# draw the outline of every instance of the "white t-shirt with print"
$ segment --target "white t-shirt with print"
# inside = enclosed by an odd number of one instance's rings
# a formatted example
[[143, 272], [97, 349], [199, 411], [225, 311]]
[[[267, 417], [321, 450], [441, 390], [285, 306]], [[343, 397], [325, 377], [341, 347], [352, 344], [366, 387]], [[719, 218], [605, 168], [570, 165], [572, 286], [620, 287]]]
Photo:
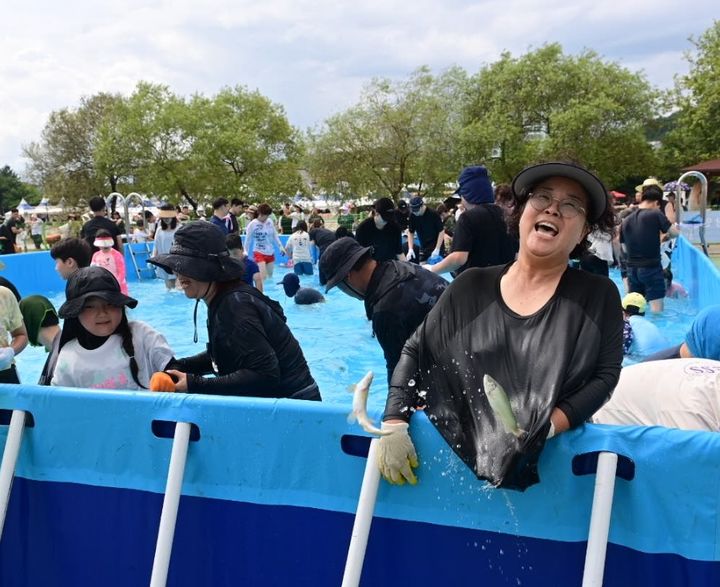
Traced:
[[295, 263], [302, 262], [312, 262], [312, 257], [310, 247], [310, 238], [308, 233], [303, 231], [303, 232], [298, 231], [293, 233], [288, 240], [288, 246], [292, 248], [292, 258]]
[[273, 222], [269, 218], [262, 222], [258, 219], [254, 219], [247, 227], [246, 232], [248, 240], [252, 239], [253, 243], [252, 252], [256, 251], [266, 255], [273, 255], [275, 251], [274, 246], [277, 233]]
[[19, 328], [23, 325], [23, 319], [18, 302], [11, 290], [3, 286], [0, 286], [0, 348], [10, 347], [11, 332]]
[[[122, 347], [122, 337], [118, 334], [113, 334], [102, 346], [92, 350], [84, 349], [76, 339], [65, 344], [59, 354], [52, 381], [52, 386], [60, 386], [99, 389], [132, 390], [140, 389], [131, 374], [129, 358]], [[174, 355], [164, 336], [145, 323], [131, 320], [129, 324], [132, 335], [135, 356], [138, 366], [138, 379], [146, 389], [153, 373], [164, 369]]]

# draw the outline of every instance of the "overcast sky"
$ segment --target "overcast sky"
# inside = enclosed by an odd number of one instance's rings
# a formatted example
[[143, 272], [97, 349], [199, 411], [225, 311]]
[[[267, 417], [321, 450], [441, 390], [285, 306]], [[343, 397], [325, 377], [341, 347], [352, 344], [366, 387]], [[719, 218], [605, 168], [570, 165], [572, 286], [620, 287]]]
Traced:
[[673, 76], [688, 71], [682, 54], [691, 49], [688, 36], [698, 36], [720, 17], [719, 0], [506, 0], [486, 1], [442, 0], [313, 0], [128, 0], [104, 8], [102, 0], [11, 0], [4, 8], [0, 46], [0, 166], [8, 164], [21, 174], [27, 164], [21, 153], [22, 146], [37, 140], [50, 112], [65, 107], [76, 108], [81, 97], [103, 91], [130, 94], [139, 80], [167, 84], [176, 94], [189, 95], [196, 92], [212, 95], [225, 86], [243, 85], [259, 91], [284, 106], [292, 124], [305, 129], [356, 102], [363, 85], [373, 77], [403, 78], [420, 65], [430, 65], [436, 73], [456, 64], [473, 73], [508, 49], [516, 56], [549, 42], [560, 42], [567, 54], [590, 48], [634, 71], [643, 71], [651, 83], [664, 89], [673, 85]]

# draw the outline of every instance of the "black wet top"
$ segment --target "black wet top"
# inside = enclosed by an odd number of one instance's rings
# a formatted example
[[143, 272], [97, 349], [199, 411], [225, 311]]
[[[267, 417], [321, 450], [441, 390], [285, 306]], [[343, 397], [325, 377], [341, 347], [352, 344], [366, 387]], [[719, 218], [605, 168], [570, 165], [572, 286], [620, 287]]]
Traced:
[[387, 223], [382, 229], [378, 229], [372, 217], [363, 221], [358, 227], [356, 231], [356, 239], [363, 246], [373, 246], [373, 258], [378, 261], [383, 261], [396, 259], [398, 255], [402, 253], [402, 241], [401, 230], [398, 225], [392, 222]]
[[461, 214], [454, 230], [452, 246], [452, 251], [468, 252], [468, 261], [457, 271], [459, 273], [471, 267], [486, 267], [505, 264], [513, 260], [517, 251], [517, 242], [509, 235], [502, 209], [494, 204], [481, 204], [467, 210]]
[[[465, 271], [451, 284], [416, 332], [408, 341], [393, 375], [384, 418], [409, 420], [414, 407], [425, 399], [427, 415], [452, 448], [479, 477], [507, 487], [524, 488], [538, 480], [536, 463], [548, 432], [550, 414], [556, 406], [564, 412], [573, 428], [583, 423], [608, 399], [618, 380], [623, 356], [622, 338], [623, 326], [619, 292], [609, 279], [573, 269], [566, 270], [554, 295], [543, 308], [529, 316], [519, 316], [505, 305], [500, 295], [500, 278], [510, 265]], [[519, 427], [528, 433], [520, 440], [508, 433], [491, 408], [483, 388], [484, 374], [490, 374], [505, 390]]]
[[[285, 322], [285, 318], [279, 305], [245, 283], [239, 283], [234, 290], [216, 296], [211, 302], [208, 309], [208, 327], [209, 337], [208, 350], [193, 357], [178, 360], [175, 368], [188, 373], [188, 391], [196, 393], [264, 397], [288, 397], [315, 383], [312, 377], [301, 349]], [[217, 373], [215, 378], [201, 377], [212, 372]]]
[[660, 265], [660, 233], [666, 233], [672, 224], [659, 209], [644, 209], [638, 208], [623, 220], [620, 232], [620, 242], [625, 245], [627, 256], [627, 266], [632, 267], [651, 267]]
[[404, 345], [410, 336], [422, 322], [448, 285], [447, 281], [441, 277], [416, 265], [398, 261], [388, 261], [378, 264], [371, 277], [365, 295], [365, 307], [367, 318], [372, 321], [373, 330], [383, 350], [388, 372], [388, 382], [399, 359]]

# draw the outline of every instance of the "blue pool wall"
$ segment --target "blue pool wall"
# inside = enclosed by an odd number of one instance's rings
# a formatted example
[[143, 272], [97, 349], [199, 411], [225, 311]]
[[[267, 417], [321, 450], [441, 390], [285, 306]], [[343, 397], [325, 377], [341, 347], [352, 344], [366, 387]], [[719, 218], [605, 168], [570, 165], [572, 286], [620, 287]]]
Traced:
[[[8, 409], [26, 409], [33, 414], [34, 427], [26, 429], [0, 550], [0, 586], [136, 585], [148, 583], [172, 441], [152, 434], [152, 421], [188, 421], [197, 425], [201, 436], [190, 448], [170, 570], [170, 585], [339, 585], [365, 462], [368, 437], [346, 421], [347, 408], [329, 404], [185, 395], [86, 391], [21, 385], [0, 385], [0, 422], [8, 423]], [[382, 481], [364, 569], [362, 585], [464, 583], [477, 580], [492, 585], [580, 585], [593, 491], [593, 460], [598, 451], [609, 450], [621, 454], [622, 474], [616, 485], [604, 585], [715, 585], [720, 583], [720, 434], [656, 428], [585, 426], [550, 440], [539, 462], [541, 482], [522, 493], [491, 489], [474, 478], [421, 414], [413, 419], [412, 432], [421, 458], [417, 487], [392, 487]], [[64, 287], [47, 252], [3, 256], [4, 273], [25, 295]], [[700, 307], [716, 302], [717, 272], [696, 249], [681, 239], [674, 255], [674, 271]], [[0, 424], [0, 447], [4, 446], [8, 426]]]
[[708, 257], [683, 236], [677, 238], [677, 243], [672, 254], [672, 263], [673, 279], [684, 286], [692, 303], [699, 310], [711, 305], [716, 305], [720, 303], [720, 271]]
[[[55, 262], [50, 256], [49, 251], [37, 251], [39, 252], [21, 253], [0, 256], [0, 260], [5, 263], [5, 268], [0, 274], [13, 282], [23, 296], [38, 294], [42, 294], [49, 291], [62, 291], [65, 287], [65, 282], [55, 270]], [[154, 278], [151, 267], [147, 265], [148, 251], [145, 245], [140, 243], [125, 244], [125, 257], [127, 273], [127, 281], [132, 282], [139, 280], [133, 264], [129, 249], [131, 248], [135, 253], [137, 262], [143, 279]], [[276, 248], [276, 260], [278, 264], [287, 263], [287, 257], [282, 255], [280, 250]], [[280, 239], [284, 246], [287, 242], [288, 235], [281, 235]]]
[[[95, 585], [122, 586], [148, 584], [172, 440], [154, 435], [152, 422], [185, 421], [197, 425], [200, 439], [190, 443], [168, 585], [339, 585], [364, 468], [368, 437], [347, 422], [343, 406], [307, 402], [131, 392], [106, 392], [1, 385], [0, 410], [23, 409], [32, 412], [34, 427], [26, 428], [0, 550], [0, 584], [4, 586]], [[580, 585], [594, 487], [593, 458], [605, 449], [621, 455], [621, 475], [616, 484], [606, 568], [605, 586], [710, 585], [720, 582], [720, 434], [649, 428], [586, 425], [549, 441], [538, 462], [541, 482], [522, 493], [491, 488], [477, 480], [449, 448], [421, 413], [412, 421], [412, 434], [420, 456], [419, 485], [397, 487], [381, 482], [363, 575], [362, 585], [459, 585], [471, 580], [485, 584], [539, 586]], [[0, 446], [4, 445], [7, 426], [0, 426]]]

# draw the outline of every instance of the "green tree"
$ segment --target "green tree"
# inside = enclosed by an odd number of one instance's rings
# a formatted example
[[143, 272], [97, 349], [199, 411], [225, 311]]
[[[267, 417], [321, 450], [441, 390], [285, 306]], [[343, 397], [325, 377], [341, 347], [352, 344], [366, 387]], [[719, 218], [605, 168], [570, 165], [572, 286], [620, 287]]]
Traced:
[[690, 64], [690, 70], [688, 74], [677, 79], [675, 89], [671, 96], [670, 107], [677, 110], [677, 118], [675, 128], [667, 136], [663, 146], [664, 155], [679, 168], [707, 159], [714, 159], [720, 157], [720, 21], [716, 21], [698, 39], [690, 38], [695, 51], [687, 54], [686, 58]]
[[75, 202], [80, 198], [101, 193], [108, 189], [115, 190], [117, 178], [111, 173], [106, 176], [107, 170], [99, 170], [95, 164], [94, 154], [98, 138], [98, 133], [105, 117], [122, 98], [118, 95], [102, 93], [93, 96], [82, 98], [80, 106], [74, 110], [66, 108], [52, 113], [42, 132], [40, 141], [32, 143], [24, 148], [24, 154], [30, 161], [28, 172], [34, 183], [41, 185], [44, 191], [59, 198], [64, 197], [70, 202]]
[[305, 166], [320, 186], [333, 193], [339, 191], [352, 194], [380, 193], [396, 200], [402, 190], [411, 187], [429, 194], [442, 193], [444, 183], [453, 179], [457, 175], [458, 155], [454, 139], [460, 129], [462, 109], [461, 105], [466, 79], [464, 71], [455, 67], [436, 78], [424, 66], [412, 74], [408, 80], [396, 82], [385, 79], [375, 80], [366, 87], [358, 104], [327, 120], [321, 128], [308, 132], [308, 153]]
[[194, 125], [193, 158], [203, 165], [212, 181], [208, 188], [211, 195], [218, 195], [261, 198], [279, 201], [281, 195], [294, 195], [301, 186], [298, 164], [300, 153], [300, 145], [297, 132], [290, 124], [282, 107], [273, 103], [258, 92], [239, 87], [225, 88], [213, 97], [195, 96], [189, 106]]
[[0, 212], [18, 205], [20, 201], [24, 198], [31, 204], [36, 204], [39, 197], [36, 190], [23, 182], [20, 178], [9, 166], [6, 165], [0, 169]]
[[517, 58], [505, 52], [499, 61], [483, 68], [471, 81], [471, 95], [460, 140], [466, 162], [486, 162], [497, 181], [507, 181], [525, 165], [541, 159], [569, 159], [578, 161], [596, 170], [609, 185], [631, 175], [641, 175], [655, 164], [655, 156], [644, 134], [645, 125], [654, 117], [657, 107], [657, 95], [642, 75], [627, 70], [614, 63], [605, 62], [591, 50], [576, 56], [565, 56], [559, 44], [550, 44]]

